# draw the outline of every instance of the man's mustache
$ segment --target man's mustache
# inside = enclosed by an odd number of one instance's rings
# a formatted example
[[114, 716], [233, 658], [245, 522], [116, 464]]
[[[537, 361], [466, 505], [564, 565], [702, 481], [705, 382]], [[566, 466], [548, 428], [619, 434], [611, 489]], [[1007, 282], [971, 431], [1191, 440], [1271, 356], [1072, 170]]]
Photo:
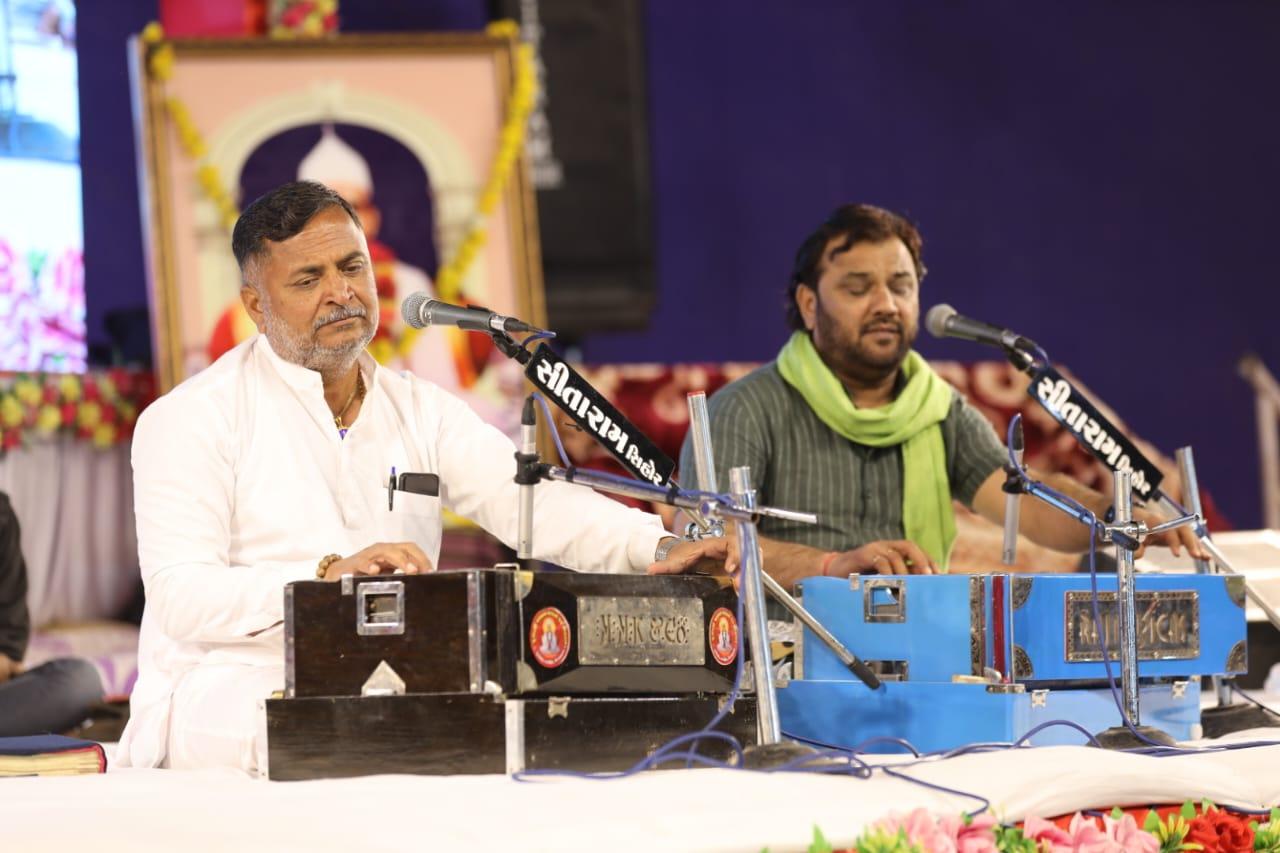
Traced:
[[354, 317], [359, 317], [363, 318], [367, 316], [366, 310], [362, 304], [356, 303], [351, 305], [337, 308], [330, 314], [322, 318], [318, 318], [314, 325], [313, 330], [317, 330], [322, 327], [329, 324]]
[[861, 329], [861, 334], [867, 334], [874, 331], [891, 330], [896, 332], [901, 336], [904, 332], [903, 324], [899, 321], [887, 319], [875, 319], [863, 325]]

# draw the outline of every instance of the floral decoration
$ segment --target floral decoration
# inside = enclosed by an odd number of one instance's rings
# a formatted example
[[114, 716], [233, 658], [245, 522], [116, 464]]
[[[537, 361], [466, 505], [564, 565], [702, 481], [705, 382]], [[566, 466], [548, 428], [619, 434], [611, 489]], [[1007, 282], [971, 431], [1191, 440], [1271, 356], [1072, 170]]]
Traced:
[[104, 449], [126, 440], [131, 436], [138, 414], [155, 396], [154, 376], [148, 372], [111, 369], [83, 374], [11, 374], [0, 376], [0, 454], [35, 442], [66, 435]]
[[269, 11], [269, 35], [274, 38], [320, 37], [335, 34], [338, 28], [338, 0], [271, 0]]
[[1207, 853], [1280, 853], [1280, 809], [1272, 809], [1265, 820], [1220, 808], [1206, 800], [1197, 805], [1189, 801], [1182, 806], [1146, 810], [1140, 825], [1135, 810], [1126, 812], [1116, 807], [1108, 815], [1092, 816], [1081, 813], [1051, 821], [1031, 816], [1021, 825], [999, 824], [992, 815], [936, 817], [924, 809], [891, 814], [873, 824], [858, 837], [852, 847], [837, 851], [816, 827], [809, 853], [998, 853], [1178, 853], [1185, 850]]

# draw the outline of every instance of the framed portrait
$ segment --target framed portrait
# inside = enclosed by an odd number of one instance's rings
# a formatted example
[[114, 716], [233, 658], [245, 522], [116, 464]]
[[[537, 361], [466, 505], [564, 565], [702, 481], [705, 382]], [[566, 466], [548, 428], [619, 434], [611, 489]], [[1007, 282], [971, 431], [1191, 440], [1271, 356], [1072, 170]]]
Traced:
[[[172, 63], [163, 81], [152, 75], [147, 58], [154, 46], [134, 40], [133, 76], [155, 354], [161, 392], [192, 375], [257, 331], [239, 301], [240, 275], [232, 252], [228, 217], [206, 190], [210, 165], [239, 208], [280, 184], [299, 179], [314, 179], [333, 187], [353, 204], [363, 223], [377, 279], [381, 327], [370, 349], [385, 365], [409, 370], [465, 398], [487, 421], [514, 433], [523, 382], [518, 366], [495, 351], [489, 337], [436, 326], [417, 334], [406, 329], [398, 305], [411, 291], [433, 290], [433, 278], [470, 229], [500, 141], [516, 71], [513, 40], [478, 34], [353, 35], [316, 40], [171, 40]], [[463, 276], [456, 299], [543, 325], [545, 315], [535, 213], [524, 162], [518, 158], [495, 209], [484, 222], [487, 240]], [[200, 164], [188, 154], [171, 112], [177, 101], [203, 142]]]

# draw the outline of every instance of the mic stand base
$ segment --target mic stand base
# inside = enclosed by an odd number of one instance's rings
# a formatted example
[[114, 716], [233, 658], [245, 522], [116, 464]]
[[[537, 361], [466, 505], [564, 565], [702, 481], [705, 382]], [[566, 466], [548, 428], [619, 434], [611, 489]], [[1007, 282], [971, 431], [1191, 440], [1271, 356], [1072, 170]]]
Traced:
[[1128, 750], [1149, 747], [1153, 745], [1174, 746], [1178, 745], [1175, 739], [1162, 730], [1151, 726], [1143, 725], [1134, 726], [1137, 732], [1141, 734], [1142, 739], [1126, 726], [1121, 725], [1109, 728], [1095, 735], [1096, 740], [1102, 748], [1112, 750]]
[[743, 761], [741, 766], [747, 769], [761, 770], [774, 768], [817, 755], [817, 750], [813, 747], [793, 741], [782, 740], [778, 742], [746, 746], [743, 750]]
[[1269, 728], [1280, 727], [1280, 716], [1270, 710], [1245, 702], [1236, 704], [1219, 706], [1202, 710], [1201, 715], [1201, 722], [1204, 738], [1215, 738], [1238, 731], [1257, 728]]

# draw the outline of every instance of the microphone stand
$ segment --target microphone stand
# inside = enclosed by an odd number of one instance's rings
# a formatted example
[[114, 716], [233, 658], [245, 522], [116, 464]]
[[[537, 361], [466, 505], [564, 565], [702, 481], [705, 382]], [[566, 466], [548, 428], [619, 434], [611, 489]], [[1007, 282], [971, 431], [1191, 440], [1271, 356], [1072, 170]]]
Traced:
[[1020, 523], [1020, 497], [1023, 492], [1022, 481], [1019, 473], [1023, 463], [1025, 449], [1021, 419], [1017, 418], [1014, 429], [1012, 442], [1009, 449], [1012, 462], [1005, 465], [1006, 478], [1001, 490], [1006, 494], [1004, 519], [1002, 561], [1005, 566], [1013, 567], [1016, 561], [1017, 540]]
[[[1146, 536], [1196, 523], [1197, 516], [1189, 514], [1148, 529], [1144, 522], [1133, 520], [1132, 480], [1129, 471], [1113, 471], [1115, 522], [1108, 524], [1098, 520], [1088, 509], [1070, 501], [1028, 475], [1023, 465], [1015, 460], [1010, 448], [1010, 466], [1021, 480], [1023, 491], [1093, 528], [1102, 541], [1114, 544], [1116, 549], [1117, 603], [1119, 610], [1119, 633], [1121, 676], [1121, 725], [1109, 728], [1095, 736], [1103, 747], [1113, 749], [1129, 749], [1153, 745], [1173, 745], [1175, 740], [1157, 727], [1141, 725], [1139, 699], [1139, 675], [1137, 665], [1137, 631], [1134, 553]], [[1108, 654], [1107, 639], [1100, 620], [1096, 619], [1103, 656]]]
[[[773, 578], [762, 570], [760, 577], [765, 591], [781, 604], [827, 646], [850, 672], [872, 690], [879, 690], [882, 682], [868, 666], [844, 645]], [[698, 488], [703, 492], [714, 494], [718, 492], [705, 391], [688, 393], [687, 401], [690, 415], [690, 428]], [[696, 539], [722, 537], [724, 533], [722, 524], [703, 525], [696, 519], [686, 527], [686, 537]]]
[[[517, 452], [517, 482], [542, 479], [585, 485], [599, 491], [647, 500], [698, 511], [705, 520], [720, 524], [731, 518], [737, 526], [746, 640], [749, 645], [758, 709], [758, 744], [744, 749], [744, 765], [752, 767], [775, 766], [813, 754], [813, 748], [783, 740], [782, 736], [770, 663], [769, 643], [760, 582], [761, 570], [755, 524], [759, 517], [774, 517], [816, 524], [815, 515], [755, 505], [754, 491], [749, 486], [749, 468], [734, 468], [735, 493], [733, 497], [686, 492], [673, 485], [666, 488], [649, 483], [571, 467], [567, 468], [538, 462], [536, 456]], [[520, 528], [532, 527], [522, 500]]]
[[[1232, 565], [1226, 556], [1211, 539], [1202, 515], [1198, 512], [1193, 514], [1158, 488], [1153, 493], [1154, 499], [1169, 517], [1178, 518], [1191, 514], [1194, 520], [1193, 530], [1202, 547], [1209, 553], [1218, 573], [1239, 577], [1243, 581], [1246, 595], [1251, 602], [1260, 609], [1275, 629], [1280, 630], [1280, 615], [1256, 590], [1246, 577]], [[1020, 371], [1034, 377], [1036, 369], [1036, 356], [1021, 348], [1003, 345], [1002, 349], [1010, 363]], [[1081, 442], [1088, 452], [1101, 459], [1094, 449]], [[1104, 459], [1104, 464], [1111, 465]]]
[[[533, 557], [533, 488], [541, 478], [581, 484], [600, 491], [668, 504], [686, 510], [701, 536], [723, 535], [724, 518], [735, 520], [737, 528], [746, 637], [749, 643], [758, 704], [759, 744], [744, 749], [744, 764], [754, 767], [774, 767], [815, 753], [812, 748], [782, 738], [773, 676], [762, 587], [768, 584], [770, 591], [831, 647], [841, 661], [872, 690], [881, 688], [880, 679], [762, 570], [755, 520], [762, 516], [817, 524], [816, 515], [756, 505], [748, 467], [732, 469], [733, 497], [728, 500], [712, 489], [703, 494], [682, 491], [673, 480], [666, 488], [646, 482], [541, 463], [537, 454], [535, 401], [532, 394], [525, 399], [521, 420], [522, 447], [515, 453], [516, 467], [515, 481], [522, 491], [519, 505], [517, 553], [522, 560]], [[502, 330], [488, 330], [498, 350], [522, 365], [528, 365], [533, 355]], [[714, 478], [704, 394], [694, 440], [701, 443], [710, 478]]]
[[533, 533], [534, 487], [539, 479], [534, 466], [539, 462], [537, 443], [537, 422], [534, 396], [530, 395], [526, 399], [523, 407], [521, 421], [521, 446], [516, 455], [517, 466], [515, 480], [520, 490], [517, 545], [517, 558], [524, 560], [533, 559]]

